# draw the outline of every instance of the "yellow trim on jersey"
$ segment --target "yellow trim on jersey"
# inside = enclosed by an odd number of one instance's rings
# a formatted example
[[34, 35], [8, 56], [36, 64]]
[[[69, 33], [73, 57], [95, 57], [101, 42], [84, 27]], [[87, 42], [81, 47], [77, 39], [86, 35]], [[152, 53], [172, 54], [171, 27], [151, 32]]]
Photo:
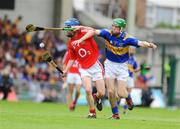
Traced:
[[129, 50], [129, 46], [123, 47], [118, 47], [112, 46], [107, 40], [105, 44], [107, 46], [105, 47], [113, 53], [117, 55], [121, 55], [126, 54]]
[[122, 39], [125, 40], [130, 37], [127, 35]]
[[132, 36], [126, 33], [126, 34], [123, 39], [124, 40], [126, 40], [128, 38], [132, 37]]
[[134, 72], [134, 69], [132, 65], [128, 64], [128, 68], [130, 72]]

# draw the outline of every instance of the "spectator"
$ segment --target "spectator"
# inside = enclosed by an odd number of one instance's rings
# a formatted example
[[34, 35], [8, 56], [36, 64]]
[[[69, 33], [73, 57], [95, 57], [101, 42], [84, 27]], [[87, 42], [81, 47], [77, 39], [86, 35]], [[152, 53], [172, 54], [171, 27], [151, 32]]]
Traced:
[[13, 81], [11, 77], [9, 75], [9, 71], [7, 67], [2, 73], [2, 75], [0, 75], [0, 92], [4, 93], [3, 94], [3, 98], [1, 99], [6, 100], [7, 99], [9, 92], [10, 92], [13, 85]]

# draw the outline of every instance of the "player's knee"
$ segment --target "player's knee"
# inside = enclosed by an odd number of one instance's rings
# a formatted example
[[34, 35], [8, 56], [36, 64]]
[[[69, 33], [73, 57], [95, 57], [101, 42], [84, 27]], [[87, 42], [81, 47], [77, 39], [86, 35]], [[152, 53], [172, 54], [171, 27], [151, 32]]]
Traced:
[[127, 98], [128, 96], [128, 92], [126, 91], [122, 91], [124, 92], [120, 92], [119, 91], [118, 96], [121, 96], [123, 98]]
[[86, 90], [86, 94], [89, 95], [93, 94], [92, 93], [92, 90], [90, 89], [84, 89]]
[[99, 97], [103, 97], [105, 95], [105, 91], [102, 90], [98, 92]]

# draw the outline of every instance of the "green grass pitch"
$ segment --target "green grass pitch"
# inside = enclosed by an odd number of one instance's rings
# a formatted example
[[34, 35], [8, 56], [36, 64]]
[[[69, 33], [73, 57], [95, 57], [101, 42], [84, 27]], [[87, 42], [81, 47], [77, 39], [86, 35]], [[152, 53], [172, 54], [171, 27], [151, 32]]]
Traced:
[[42, 103], [20, 102], [10, 102], [0, 101], [0, 129], [180, 129], [180, 109], [173, 110], [171, 109], [160, 109], [140, 108], [136, 108], [127, 115], [121, 115], [121, 120], [111, 120], [107, 118], [111, 115], [110, 108], [104, 108], [102, 112], [97, 112], [97, 119], [87, 119], [86, 116], [88, 112], [88, 106], [78, 106], [74, 112], [69, 112], [67, 105], [58, 104], [50, 103]]

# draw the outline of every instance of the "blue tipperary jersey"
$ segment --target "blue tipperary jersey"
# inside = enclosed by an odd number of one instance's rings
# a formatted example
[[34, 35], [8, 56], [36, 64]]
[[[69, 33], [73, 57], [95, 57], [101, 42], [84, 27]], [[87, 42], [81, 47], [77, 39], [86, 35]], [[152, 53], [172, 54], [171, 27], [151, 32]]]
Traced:
[[138, 39], [134, 38], [135, 37], [130, 37], [126, 32], [122, 32], [120, 35], [116, 36], [112, 35], [111, 31], [106, 29], [102, 29], [101, 31], [100, 29], [100, 33], [99, 36], [104, 38], [106, 41], [105, 45], [106, 47], [106, 55], [107, 59], [113, 62], [122, 63], [126, 62], [127, 60], [128, 62], [129, 56], [129, 52], [128, 54], [129, 49], [129, 45], [130, 46], [140, 47], [138, 45]]
[[133, 56], [130, 56], [128, 62], [128, 67], [129, 77], [133, 77], [134, 70], [136, 70], [138, 66], [137, 62], [136, 61]]

